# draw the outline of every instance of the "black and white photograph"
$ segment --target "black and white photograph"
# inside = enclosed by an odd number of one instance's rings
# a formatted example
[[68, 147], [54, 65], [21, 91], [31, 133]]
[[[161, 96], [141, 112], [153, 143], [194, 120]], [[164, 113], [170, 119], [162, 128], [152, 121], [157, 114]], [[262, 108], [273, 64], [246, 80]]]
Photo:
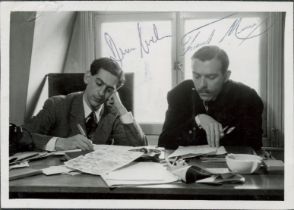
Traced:
[[254, 1], [250, 2], [168, 1], [136, 1], [40, 2], [1, 2], [1, 207], [8, 208], [159, 208], [278, 209], [294, 208], [293, 197], [294, 190], [293, 93], [293, 2], [278, 2]]

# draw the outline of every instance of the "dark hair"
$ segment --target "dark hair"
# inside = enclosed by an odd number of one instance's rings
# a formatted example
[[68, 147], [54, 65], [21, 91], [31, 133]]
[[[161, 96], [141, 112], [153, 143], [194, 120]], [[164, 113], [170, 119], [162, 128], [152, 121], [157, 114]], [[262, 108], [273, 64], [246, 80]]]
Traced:
[[101, 70], [99, 69], [103, 69], [107, 71], [118, 78], [119, 80], [117, 87], [119, 88], [123, 85], [125, 81], [125, 77], [123, 72], [121, 68], [117, 62], [110, 58], [104, 57], [103, 57], [93, 61], [90, 68], [91, 75], [95, 75]]
[[198, 59], [202, 61], [204, 61], [211, 60], [215, 58], [219, 60], [220, 61], [222, 65], [222, 70], [221, 68], [222, 73], [225, 73], [228, 69], [229, 63], [229, 59], [227, 53], [222, 49], [217, 46], [211, 45], [209, 46], [205, 46], [201, 48], [194, 53], [192, 57], [192, 59]]

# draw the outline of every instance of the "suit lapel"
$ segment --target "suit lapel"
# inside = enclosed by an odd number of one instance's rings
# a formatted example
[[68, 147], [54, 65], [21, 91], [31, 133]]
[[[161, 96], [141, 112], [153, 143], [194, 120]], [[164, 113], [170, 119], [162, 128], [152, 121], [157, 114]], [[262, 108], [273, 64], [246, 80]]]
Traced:
[[86, 131], [85, 120], [84, 122], [85, 117], [83, 103], [83, 92], [82, 92], [79, 94], [73, 99], [71, 107], [69, 119], [70, 127], [70, 131], [71, 135], [81, 134], [77, 127], [77, 124], [80, 124], [84, 130], [85, 131]]

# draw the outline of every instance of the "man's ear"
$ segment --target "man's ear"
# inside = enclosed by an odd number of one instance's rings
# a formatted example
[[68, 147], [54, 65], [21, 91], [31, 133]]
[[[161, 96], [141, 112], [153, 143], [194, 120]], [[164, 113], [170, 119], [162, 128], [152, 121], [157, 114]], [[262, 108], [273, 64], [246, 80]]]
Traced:
[[225, 81], [228, 81], [230, 77], [231, 73], [230, 69], [229, 71], [228, 69], [225, 74]]
[[92, 72], [88, 71], [84, 74], [84, 83], [87, 84], [89, 83], [91, 75], [91, 73]]

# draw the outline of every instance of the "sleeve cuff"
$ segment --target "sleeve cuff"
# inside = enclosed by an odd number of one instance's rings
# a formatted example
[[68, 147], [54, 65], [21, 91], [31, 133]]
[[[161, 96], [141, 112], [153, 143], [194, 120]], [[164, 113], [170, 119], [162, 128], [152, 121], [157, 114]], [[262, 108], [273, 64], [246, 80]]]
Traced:
[[197, 124], [200, 129], [201, 127], [200, 121], [198, 116], [198, 114], [195, 118], [196, 124]]
[[44, 150], [49, 151], [55, 151], [55, 144], [58, 137], [52, 137], [45, 146]]
[[120, 116], [120, 119], [123, 124], [132, 124], [134, 121], [134, 119], [131, 112], [127, 112], [126, 114]]

